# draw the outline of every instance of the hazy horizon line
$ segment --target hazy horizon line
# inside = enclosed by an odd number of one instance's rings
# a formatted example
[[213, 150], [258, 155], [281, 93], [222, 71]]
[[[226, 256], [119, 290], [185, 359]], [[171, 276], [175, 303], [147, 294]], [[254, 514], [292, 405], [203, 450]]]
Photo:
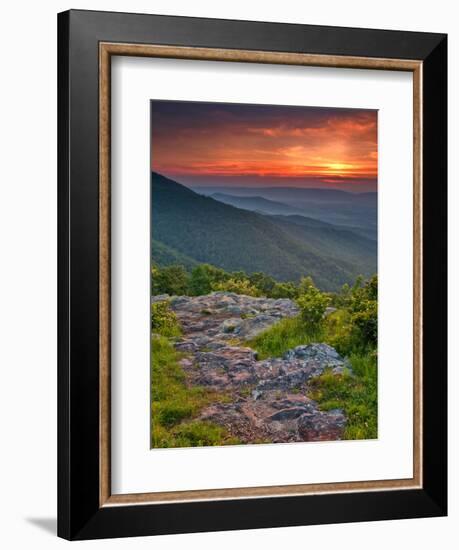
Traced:
[[[255, 181], [250, 181], [245, 184], [241, 184], [241, 182], [217, 182], [213, 181], [209, 183], [203, 182], [193, 182], [185, 181], [182, 177], [167, 174], [151, 169], [151, 174], [155, 173], [191, 189], [241, 189], [251, 189], [255, 190], [272, 189], [288, 189], [330, 191], [339, 191], [352, 194], [359, 194], [378, 193], [377, 184], [377, 180], [374, 182], [367, 182], [363, 183], [357, 182], [328, 183], [320, 185], [315, 181], [305, 182], [305, 185], [279, 185], [279, 182], [271, 180], [271, 183], [267, 185], [257, 185]], [[369, 187], [370, 188], [359, 190], [354, 188], [360, 185]], [[286, 178], [276, 178], [286, 182], [292, 179], [288, 177]], [[375, 188], [370, 187], [375, 186]]]

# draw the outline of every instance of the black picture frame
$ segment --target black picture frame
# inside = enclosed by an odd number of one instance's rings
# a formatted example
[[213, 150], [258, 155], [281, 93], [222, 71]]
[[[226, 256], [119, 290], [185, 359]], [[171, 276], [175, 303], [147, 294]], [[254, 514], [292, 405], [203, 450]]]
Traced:
[[[72, 10], [58, 14], [58, 535], [71, 540], [349, 522], [442, 516], [447, 514], [447, 359], [446, 355], [447, 291], [447, 36], [441, 34], [300, 25]], [[100, 506], [99, 268], [99, 42], [131, 43], [299, 53], [422, 61], [422, 163], [423, 167], [422, 238], [423, 319], [422, 418], [422, 488], [295, 496], [111, 506]]]

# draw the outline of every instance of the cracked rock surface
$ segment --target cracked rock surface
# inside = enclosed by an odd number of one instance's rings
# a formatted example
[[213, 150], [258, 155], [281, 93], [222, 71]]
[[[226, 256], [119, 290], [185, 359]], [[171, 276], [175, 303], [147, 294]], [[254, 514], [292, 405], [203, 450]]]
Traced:
[[190, 385], [198, 385], [226, 393], [232, 399], [226, 403], [215, 403], [201, 411], [199, 418], [221, 425], [243, 443], [264, 442], [268, 443], [302, 441], [324, 441], [341, 439], [347, 421], [342, 410], [321, 411], [317, 403], [306, 396], [309, 382], [327, 369], [337, 375], [349, 368], [346, 361], [329, 345], [322, 343], [301, 345], [287, 351], [282, 357], [258, 360], [256, 351], [241, 343], [255, 337], [284, 318], [296, 316], [299, 310], [293, 301], [286, 299], [257, 298], [228, 292], [215, 292], [208, 295], [195, 297], [182, 296], [173, 298], [166, 295], [152, 297], [153, 301], [170, 300], [170, 305], [181, 323], [183, 334], [175, 343], [176, 349], [185, 353], [181, 363]]

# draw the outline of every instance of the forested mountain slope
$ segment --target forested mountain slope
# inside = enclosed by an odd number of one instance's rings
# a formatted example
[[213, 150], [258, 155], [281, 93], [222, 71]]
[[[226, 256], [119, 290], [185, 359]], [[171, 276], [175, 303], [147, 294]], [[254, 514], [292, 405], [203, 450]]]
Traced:
[[375, 271], [375, 256], [369, 249], [366, 257], [365, 247], [371, 247], [365, 239], [358, 244], [356, 234], [329, 227], [312, 227], [299, 223], [291, 223], [281, 217], [272, 218], [258, 213], [240, 209], [196, 193], [188, 188], [157, 173], [152, 173], [152, 247], [153, 261], [163, 265], [179, 263], [189, 267], [195, 262], [212, 264], [228, 271], [244, 270], [248, 273], [260, 271], [272, 276], [279, 280], [298, 280], [303, 276], [311, 276], [319, 287], [325, 290], [335, 290], [346, 282], [352, 282], [358, 274], [368, 275]]

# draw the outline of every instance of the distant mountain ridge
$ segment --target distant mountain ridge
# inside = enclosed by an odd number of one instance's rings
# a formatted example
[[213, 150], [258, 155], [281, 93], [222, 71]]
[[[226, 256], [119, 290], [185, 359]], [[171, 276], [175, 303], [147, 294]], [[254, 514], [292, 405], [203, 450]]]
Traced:
[[[206, 196], [211, 196], [228, 204], [249, 210], [258, 211], [270, 214], [298, 214], [330, 223], [336, 226], [345, 226], [373, 240], [377, 238], [377, 192], [351, 193], [353, 192], [331, 189], [303, 188], [287, 187], [283, 188], [277, 187], [256, 188], [226, 187], [195, 187], [193, 190]], [[270, 201], [277, 204], [270, 204], [263, 201]]]
[[230, 205], [247, 210], [255, 211], [268, 214], [275, 214], [290, 215], [301, 214], [301, 210], [292, 207], [282, 203], [270, 200], [260, 196], [248, 196], [246, 197], [230, 195], [222, 193], [213, 193], [210, 197]]
[[243, 270], [249, 273], [261, 271], [280, 280], [298, 280], [303, 276], [312, 276], [318, 286], [325, 290], [337, 290], [344, 282], [352, 282], [359, 273], [368, 276], [376, 271], [376, 247], [374, 242], [346, 231], [312, 220], [297, 220], [287, 221], [292, 216], [269, 216], [235, 207], [198, 193], [157, 173], [152, 173], [151, 191], [152, 225], [152, 260], [161, 265], [176, 263], [210, 263], [229, 271]]
[[288, 187], [248, 187], [226, 186], [194, 186], [189, 188], [200, 194], [207, 195], [212, 195], [218, 193], [233, 196], [247, 197], [248, 196], [258, 196], [265, 197], [270, 196], [274, 197], [276, 196], [280, 197], [288, 195], [290, 198], [295, 197], [305, 199], [343, 201], [357, 201], [376, 200], [377, 196], [377, 192], [361, 192], [361, 193], [330, 188]]

